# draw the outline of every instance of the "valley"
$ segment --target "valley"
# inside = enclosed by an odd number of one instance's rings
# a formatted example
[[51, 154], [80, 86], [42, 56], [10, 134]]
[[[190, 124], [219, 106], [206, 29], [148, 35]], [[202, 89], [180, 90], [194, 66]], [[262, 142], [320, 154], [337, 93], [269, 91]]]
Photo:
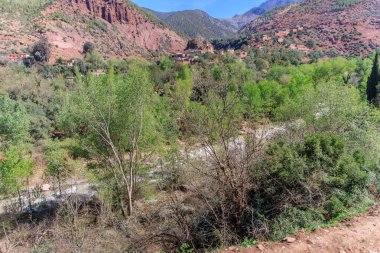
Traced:
[[379, 252], [380, 150], [380, 130], [379, 0], [262, 0], [254, 4], [229, 0], [202, 1], [88, 0], [0, 0], [0, 155], [0, 253], [130, 252], [135, 253], [261, 252], [370, 253]]

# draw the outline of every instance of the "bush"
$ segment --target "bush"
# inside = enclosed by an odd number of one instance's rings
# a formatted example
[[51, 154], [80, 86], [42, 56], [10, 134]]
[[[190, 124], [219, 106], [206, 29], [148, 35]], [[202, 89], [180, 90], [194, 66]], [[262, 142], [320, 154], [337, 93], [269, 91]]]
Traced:
[[[6, 96], [0, 96], [0, 144], [2, 143], [7, 145], [10, 144], [19, 144], [27, 141], [29, 137], [29, 133], [30, 119], [24, 106], [17, 102], [12, 100]], [[0, 150], [5, 146], [0, 145]]]
[[95, 45], [91, 42], [85, 42], [84, 46], [83, 47], [83, 53], [85, 54], [90, 53], [95, 50]]
[[33, 45], [30, 51], [31, 53], [31, 54], [37, 62], [48, 62], [51, 56], [51, 46], [48, 41], [47, 38], [41, 38], [38, 42]]
[[369, 181], [369, 177], [367, 169], [367, 162], [357, 159], [354, 154], [349, 151], [343, 137], [325, 135], [313, 135], [305, 138], [304, 141], [298, 144], [286, 144], [281, 142], [270, 145], [267, 152], [267, 156], [259, 171], [255, 171], [252, 181], [260, 183], [256, 193], [261, 199], [261, 207], [267, 215], [271, 216], [281, 214], [289, 207], [305, 210], [323, 205], [326, 205], [326, 217], [336, 217], [346, 206], [337, 200], [336, 196], [336, 192], [342, 192], [348, 196], [355, 193], [358, 190], [365, 190]]

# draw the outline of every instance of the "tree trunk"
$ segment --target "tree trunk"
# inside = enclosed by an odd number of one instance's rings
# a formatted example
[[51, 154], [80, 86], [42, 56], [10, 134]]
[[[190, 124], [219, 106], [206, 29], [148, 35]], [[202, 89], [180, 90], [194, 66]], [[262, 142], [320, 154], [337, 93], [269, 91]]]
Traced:
[[133, 212], [133, 206], [132, 193], [132, 189], [128, 190], [128, 216], [132, 216]]
[[60, 174], [59, 172], [57, 177], [58, 181], [58, 185], [60, 194], [61, 197], [62, 195], [62, 190], [61, 183]]
[[22, 199], [21, 194], [19, 190], [20, 189], [17, 189], [19, 201], [20, 212], [22, 212]]

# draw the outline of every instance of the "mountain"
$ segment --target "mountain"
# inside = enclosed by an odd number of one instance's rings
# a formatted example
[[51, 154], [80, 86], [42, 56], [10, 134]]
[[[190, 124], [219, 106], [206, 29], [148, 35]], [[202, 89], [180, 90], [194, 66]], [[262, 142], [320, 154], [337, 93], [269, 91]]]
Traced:
[[287, 5], [294, 3], [302, 2], [305, 0], [267, 0], [258, 7], [266, 11], [267, 12], [279, 7]]
[[306, 0], [305, 2], [276, 9], [254, 20], [241, 31], [248, 39], [249, 46], [254, 47], [258, 47], [265, 46], [273, 48], [281, 48], [286, 47], [292, 49], [296, 49], [307, 52], [312, 51], [324, 51], [328, 56], [345, 55], [353, 55], [362, 56], [368, 54], [380, 45], [380, 0]]
[[200, 37], [206, 39], [216, 39], [229, 37], [235, 34], [238, 30], [237, 28], [230, 24], [222, 21], [218, 19], [212, 17], [204, 11], [200, 10], [190, 10], [171, 12], [157, 12], [150, 10], [151, 12], [163, 22], [176, 31], [183, 34], [188, 37], [193, 38]]
[[253, 20], [261, 15], [265, 13], [281, 6], [288, 5], [294, 3], [304, 1], [302, 0], [267, 0], [259, 6], [251, 9], [245, 13], [241, 15], [235, 15], [233, 18], [229, 19], [223, 19], [224, 24], [231, 24], [235, 27], [239, 29], [240, 29]]
[[[42, 37], [46, 37], [52, 45], [52, 60], [61, 57], [68, 59], [74, 57], [84, 57], [81, 53], [84, 43], [88, 41], [94, 43], [97, 50], [105, 57], [117, 57], [124, 58], [131, 55], [146, 55], [184, 50], [187, 44], [187, 40], [169, 28], [159, 20], [129, 1], [123, 0], [45, 0], [47, 4], [40, 4], [26, 20], [24, 11], [31, 13], [30, 6], [11, 6], [7, 9], [4, 5], [0, 8], [5, 14], [0, 17], [0, 52], [22, 51]], [[16, 10], [10, 7], [17, 7]]]
[[304, 0], [268, 0], [257, 7], [253, 8], [241, 15], [237, 15], [230, 19], [217, 19], [212, 17], [202, 10], [190, 10], [170, 12], [158, 12], [153, 10], [147, 9], [146, 10], [151, 13], [174, 30], [188, 37], [193, 38], [199, 37], [210, 40], [215, 39], [222, 39], [231, 37], [236, 34], [236, 32], [254, 19], [267, 12], [275, 8], [292, 3], [303, 1]]

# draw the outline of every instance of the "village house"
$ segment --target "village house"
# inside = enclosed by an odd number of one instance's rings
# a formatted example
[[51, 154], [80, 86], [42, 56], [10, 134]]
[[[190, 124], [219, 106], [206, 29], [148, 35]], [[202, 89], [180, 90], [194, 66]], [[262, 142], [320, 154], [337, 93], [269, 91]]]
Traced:
[[67, 66], [69, 67], [73, 67], [75, 63], [75, 59], [71, 59], [67, 61]]
[[30, 57], [30, 55], [25, 53], [15, 53], [13, 54], [6, 54], [0, 55], [0, 60], [2, 64], [2, 65], [6, 65], [10, 63], [16, 64], [20, 65], [23, 64], [23, 60]]
[[26, 58], [30, 57], [30, 55], [28, 54], [23, 53], [19, 54], [15, 53], [16, 54], [8, 54], [7, 56], [9, 61], [15, 63], [16, 63]]
[[199, 59], [199, 55], [204, 54], [206, 53], [202, 50], [197, 50], [193, 49], [195, 50], [187, 50], [184, 52], [172, 54], [171, 57], [173, 61], [182, 63], [183, 64], [192, 64], [195, 60]]

